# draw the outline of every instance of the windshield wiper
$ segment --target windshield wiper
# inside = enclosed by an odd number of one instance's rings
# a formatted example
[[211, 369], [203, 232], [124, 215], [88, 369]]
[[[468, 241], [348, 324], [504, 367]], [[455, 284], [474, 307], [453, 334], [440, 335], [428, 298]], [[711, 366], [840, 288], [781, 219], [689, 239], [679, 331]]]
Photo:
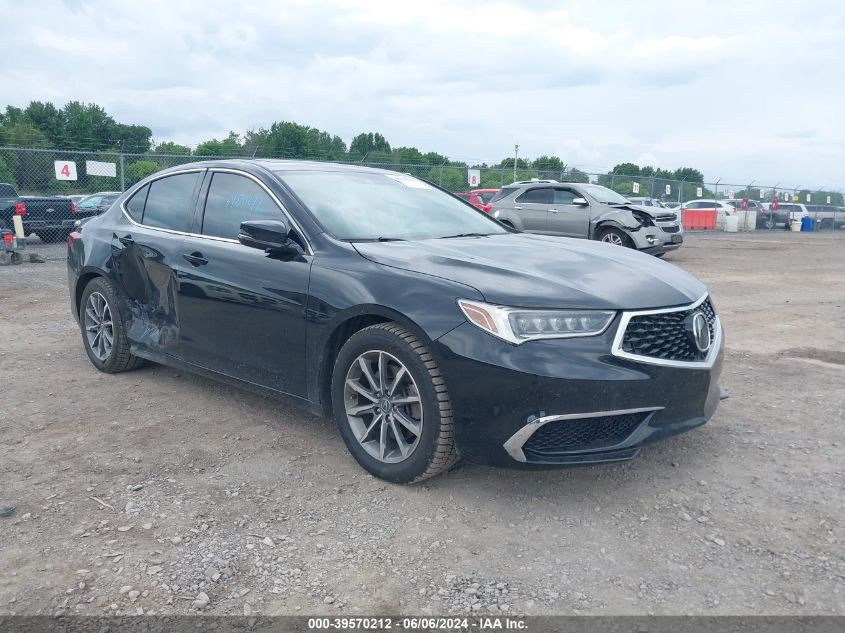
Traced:
[[374, 238], [356, 238], [345, 240], [351, 242], [386, 242], [403, 241], [407, 241], [403, 238], [391, 237], [376, 237]]
[[462, 233], [458, 234], [445, 236], [441, 236], [441, 237], [437, 239], [446, 239], [466, 237], [483, 237], [488, 236], [491, 234], [477, 233]]

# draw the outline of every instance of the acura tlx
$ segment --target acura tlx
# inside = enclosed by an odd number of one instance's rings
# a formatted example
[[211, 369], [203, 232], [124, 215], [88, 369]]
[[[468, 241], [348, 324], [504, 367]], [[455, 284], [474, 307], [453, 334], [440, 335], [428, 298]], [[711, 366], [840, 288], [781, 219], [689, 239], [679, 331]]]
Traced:
[[498, 466], [538, 468], [628, 460], [645, 444], [701, 426], [712, 416], [723, 393], [717, 383], [722, 363], [723, 330], [705, 285], [673, 265], [625, 248], [591, 241], [523, 233], [506, 226], [445, 191], [407, 174], [355, 166], [272, 160], [199, 162], [164, 170], [133, 185], [103, 214], [80, 223], [68, 239], [67, 261], [71, 305], [89, 361], [102, 372], [119, 373], [152, 361], [286, 399], [335, 419], [350, 454], [370, 473], [393, 482], [416, 482], [446, 470], [460, 459]]

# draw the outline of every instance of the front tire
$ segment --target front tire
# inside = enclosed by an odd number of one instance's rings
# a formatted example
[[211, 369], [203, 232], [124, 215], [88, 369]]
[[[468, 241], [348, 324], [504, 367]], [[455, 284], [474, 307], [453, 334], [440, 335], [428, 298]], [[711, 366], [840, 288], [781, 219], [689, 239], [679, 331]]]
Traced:
[[334, 415], [347, 448], [362, 467], [375, 476], [394, 483], [411, 483], [427, 479], [447, 470], [458, 461], [454, 440], [451, 404], [445, 382], [428, 348], [412, 333], [394, 322], [374, 325], [358, 331], [345, 343], [336, 360], [332, 380], [332, 399]]
[[91, 280], [84, 289], [80, 303], [80, 316], [79, 321], [85, 350], [89, 358], [96, 368], [106, 373], [117, 373], [134, 369], [145, 363], [142, 359], [131, 354], [115, 292], [111, 283], [106, 278], [98, 277]]
[[633, 243], [629, 236], [623, 231], [617, 228], [611, 227], [601, 231], [597, 239], [602, 242], [625, 247], [634, 248]]

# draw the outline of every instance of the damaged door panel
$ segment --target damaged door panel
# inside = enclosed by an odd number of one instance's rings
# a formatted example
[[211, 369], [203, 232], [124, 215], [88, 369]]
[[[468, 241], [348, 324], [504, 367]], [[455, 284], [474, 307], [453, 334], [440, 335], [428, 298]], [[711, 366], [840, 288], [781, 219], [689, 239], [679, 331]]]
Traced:
[[126, 319], [126, 332], [131, 346], [145, 348], [155, 353], [162, 353], [181, 358], [179, 330], [180, 324], [177, 302], [177, 284], [175, 266], [182, 254], [182, 242], [192, 226], [198, 193], [205, 171], [196, 169], [158, 179], [134, 193], [124, 205], [125, 215], [112, 234], [112, 265], [118, 286], [122, 288], [127, 302]]
[[179, 317], [176, 304], [177, 288], [174, 266], [175, 259], [180, 255], [182, 239], [170, 234], [137, 226], [127, 225], [127, 230], [115, 231], [112, 238], [112, 265], [114, 273], [126, 296], [127, 337], [133, 347], [139, 346], [181, 358], [178, 348], [179, 344]]

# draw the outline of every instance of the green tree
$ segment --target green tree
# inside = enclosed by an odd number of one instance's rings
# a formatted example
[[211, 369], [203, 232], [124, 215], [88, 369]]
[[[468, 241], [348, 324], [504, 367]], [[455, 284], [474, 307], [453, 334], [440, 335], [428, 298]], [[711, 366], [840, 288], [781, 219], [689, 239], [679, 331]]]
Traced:
[[349, 154], [356, 156], [365, 157], [369, 160], [368, 154], [374, 153], [389, 154], [392, 149], [384, 136], [379, 133], [368, 132], [359, 134], [353, 138], [349, 148]]
[[560, 157], [543, 155], [533, 160], [530, 167], [540, 171], [555, 171], [560, 172], [564, 170], [564, 165]]
[[194, 155], [199, 156], [208, 156], [212, 157], [219, 156], [239, 156], [242, 154], [239, 137], [236, 133], [230, 132], [228, 137], [222, 140], [212, 139], [199, 144], [194, 151]]
[[155, 146], [153, 153], [157, 154], [172, 155], [191, 155], [191, 148], [169, 141], [167, 142], [163, 142]]
[[144, 178], [162, 169], [157, 162], [150, 160], [139, 160], [126, 165], [125, 170], [125, 185], [128, 187], [138, 182]]

